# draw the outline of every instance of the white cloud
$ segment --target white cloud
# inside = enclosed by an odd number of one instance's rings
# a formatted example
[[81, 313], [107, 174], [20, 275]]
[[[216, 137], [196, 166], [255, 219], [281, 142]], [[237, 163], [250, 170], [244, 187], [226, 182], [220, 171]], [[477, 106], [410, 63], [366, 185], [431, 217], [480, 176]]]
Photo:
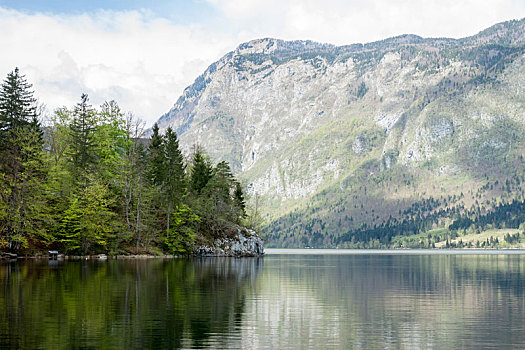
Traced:
[[102, 12], [72, 16], [43, 14], [27, 14], [0, 8], [0, 40], [3, 52], [0, 56], [0, 73], [4, 77], [17, 66], [33, 85], [38, 98], [51, 109], [65, 105], [70, 106], [79, 101], [81, 93], [88, 93], [93, 104], [97, 105], [106, 100], [115, 99], [123, 109], [131, 111], [151, 123], [164, 113], [168, 111], [186, 86], [190, 84], [212, 62], [236, 45], [233, 39], [220, 34], [212, 34], [197, 26], [176, 26], [163, 19], [155, 18], [143, 12]]
[[475, 34], [479, 31], [498, 22], [525, 17], [525, 2], [518, 0], [337, 0], [269, 0], [265, 1], [253, 0], [207, 0], [218, 8], [232, 23], [250, 32], [255, 37], [271, 35], [287, 39], [309, 39], [342, 45], [360, 42], [364, 43], [402, 34], [410, 33], [428, 37], [461, 37]]
[[412, 33], [424, 36], [438, 36], [459, 37], [471, 35], [495, 23], [509, 19], [525, 17], [525, 2], [517, 0], [323, 0], [206, 0], [218, 16], [198, 24], [178, 25], [157, 16], [151, 11], [100, 11], [92, 13], [71, 15], [59, 15], [48, 13], [25, 13], [0, 7], [0, 79], [17, 66], [34, 85], [37, 96], [51, 109], [65, 105], [72, 106], [79, 100], [81, 92], [88, 93], [96, 106], [106, 100], [115, 99], [123, 108], [147, 120], [149, 126], [162, 114], [168, 111], [184, 89], [210, 64], [244, 41], [262, 37], [273, 37], [285, 39], [307, 39], [341, 45], [378, 40], [405, 33]]

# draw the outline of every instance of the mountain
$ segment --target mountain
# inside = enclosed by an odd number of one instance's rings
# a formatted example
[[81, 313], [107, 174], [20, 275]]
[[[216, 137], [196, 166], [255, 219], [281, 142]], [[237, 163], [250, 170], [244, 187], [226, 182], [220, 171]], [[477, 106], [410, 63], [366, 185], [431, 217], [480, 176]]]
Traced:
[[[264, 227], [269, 246], [370, 246], [391, 244], [400, 235], [429, 233], [428, 244], [438, 242], [440, 238], [432, 234], [464, 219], [473, 220], [469, 229], [506, 227], [511, 220], [505, 215], [490, 224], [476, 225], [485, 216], [506, 212], [511, 202], [522, 203], [524, 196], [525, 164], [525, 19], [497, 24], [473, 36], [461, 39], [425, 38], [414, 35], [404, 35], [372, 43], [337, 46], [309, 41], [286, 41], [268, 38], [255, 40], [242, 44], [213, 64], [186, 89], [170, 111], [157, 121], [161, 130], [171, 126], [178, 133], [182, 146], [189, 150], [195, 143], [203, 146], [214, 160], [227, 160], [240, 177], [263, 213]], [[519, 208], [512, 225], [521, 225]]]

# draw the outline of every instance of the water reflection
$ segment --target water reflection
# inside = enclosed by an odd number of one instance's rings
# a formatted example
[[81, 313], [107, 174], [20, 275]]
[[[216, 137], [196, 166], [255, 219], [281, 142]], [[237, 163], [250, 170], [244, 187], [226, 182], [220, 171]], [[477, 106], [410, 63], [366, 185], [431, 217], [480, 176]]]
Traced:
[[418, 348], [452, 349], [457, 348], [525, 348], [524, 331], [525, 331], [523, 256], [475, 256], [441, 255], [404, 256], [400, 255], [318, 256], [282, 255], [266, 260], [264, 273], [259, 282], [258, 297], [248, 302], [246, 317], [258, 325], [253, 334], [244, 334], [243, 339], [259, 339], [265, 334], [286, 333], [284, 337], [275, 336], [265, 337], [273, 342], [263, 348]]
[[244, 259], [214, 258], [200, 259], [51, 262], [35, 261], [0, 264], [0, 348], [205, 348], [278, 349], [289, 348], [308, 349], [373, 348], [396, 349], [421, 348], [451, 349], [456, 348], [525, 348], [524, 265], [525, 257], [518, 255], [270, 255], [263, 258]]
[[0, 265], [0, 283], [3, 287], [0, 293], [0, 347], [12, 348], [179, 348], [184, 347], [201, 348], [212, 344], [219, 347], [234, 347], [239, 338], [235, 336], [235, 329], [243, 314], [246, 285], [251, 285], [262, 267], [262, 259], [209, 259], [197, 260], [167, 260], [83, 261], [50, 263], [44, 260]]

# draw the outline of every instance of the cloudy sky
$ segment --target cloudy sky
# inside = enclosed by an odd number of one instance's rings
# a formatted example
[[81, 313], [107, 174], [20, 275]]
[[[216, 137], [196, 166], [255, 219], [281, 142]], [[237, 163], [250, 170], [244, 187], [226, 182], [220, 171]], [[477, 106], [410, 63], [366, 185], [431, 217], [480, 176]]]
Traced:
[[81, 93], [88, 93], [94, 106], [106, 100], [115, 99], [124, 110], [132, 112], [146, 121], [148, 126], [170, 109], [185, 88], [210, 64], [241, 43], [255, 38], [270, 37], [285, 39], [306, 39], [342, 45], [360, 42], [368, 42], [411, 32], [426, 37], [462, 37], [471, 35], [498, 22], [525, 17], [525, 0], [250, 0], [93, 0], [87, 1], [65, 0], [0, 0], [0, 75], [2, 79], [17, 66], [32, 84], [36, 94], [49, 110], [62, 106], [71, 106], [79, 101]]

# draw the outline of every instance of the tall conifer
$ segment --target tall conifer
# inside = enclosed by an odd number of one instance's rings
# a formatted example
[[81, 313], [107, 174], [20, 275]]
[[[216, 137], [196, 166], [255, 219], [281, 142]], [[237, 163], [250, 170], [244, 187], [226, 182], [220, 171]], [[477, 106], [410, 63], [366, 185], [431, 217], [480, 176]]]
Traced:
[[159, 128], [157, 123], [155, 123], [152, 128], [152, 134], [149, 146], [148, 151], [150, 162], [148, 172], [148, 177], [152, 185], [159, 186], [164, 182], [165, 176], [165, 159], [164, 146], [162, 137], [159, 132]]
[[78, 175], [84, 176], [95, 163], [95, 147], [94, 138], [96, 125], [95, 112], [91, 105], [88, 103], [89, 99], [87, 94], [81, 94], [81, 100], [75, 107], [73, 113], [73, 119], [70, 126], [71, 138], [71, 152], [74, 169], [74, 172]]
[[191, 188], [195, 193], [200, 194], [202, 190], [207, 184], [213, 175], [213, 170], [212, 166], [210, 162], [202, 150], [197, 146], [193, 155], [192, 161], [191, 176], [190, 178]]
[[26, 126], [37, 117], [36, 109], [36, 101], [31, 90], [32, 85], [27, 82], [24, 75], [20, 75], [18, 68], [15, 68], [15, 70], [7, 75], [6, 79], [2, 84], [0, 90], [0, 132], [4, 132], [20, 126]]
[[164, 137], [165, 167], [165, 187], [164, 192], [166, 192], [167, 198], [167, 228], [170, 229], [170, 216], [173, 209], [182, 203], [182, 199], [186, 192], [186, 184], [184, 158], [180, 149], [176, 133], [169, 126]]
[[19, 72], [18, 68], [9, 74], [0, 88], [0, 187], [4, 189], [0, 193], [2, 205], [7, 211], [8, 216], [0, 216], [0, 248], [5, 247], [13, 251], [17, 251], [27, 245], [31, 236], [42, 232], [41, 227], [44, 206], [42, 202], [42, 184], [45, 174], [42, 150], [43, 135], [36, 115], [36, 101], [31, 90], [31, 86]]

